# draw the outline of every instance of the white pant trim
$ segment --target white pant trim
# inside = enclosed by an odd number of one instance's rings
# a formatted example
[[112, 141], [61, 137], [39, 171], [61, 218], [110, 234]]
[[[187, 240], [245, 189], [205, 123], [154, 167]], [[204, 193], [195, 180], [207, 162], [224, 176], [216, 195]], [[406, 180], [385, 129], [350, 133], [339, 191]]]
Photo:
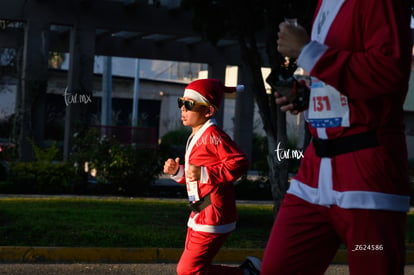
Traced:
[[220, 225], [211, 225], [197, 224], [195, 221], [198, 215], [197, 215], [192, 218], [191, 216], [189, 219], [187, 225], [189, 227], [196, 231], [204, 232], [209, 233], [223, 234], [226, 233], [233, 231], [236, 227], [236, 222]]

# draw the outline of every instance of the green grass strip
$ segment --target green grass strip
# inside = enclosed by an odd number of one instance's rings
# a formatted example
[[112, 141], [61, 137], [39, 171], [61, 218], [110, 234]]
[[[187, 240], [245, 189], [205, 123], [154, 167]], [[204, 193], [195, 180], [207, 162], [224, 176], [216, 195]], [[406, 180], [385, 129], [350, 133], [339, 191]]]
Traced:
[[[106, 199], [72, 198], [62, 198], [54, 197], [50, 198], [0, 198], [0, 246], [64, 246], [75, 247], [79, 246], [98, 247], [182, 247], [185, 239], [187, 219], [190, 211], [186, 204], [185, 200], [141, 199], [110, 198]], [[246, 204], [238, 206], [240, 219], [238, 228], [227, 242], [227, 247], [244, 248], [264, 248], [273, 221], [271, 205], [250, 205]]]
[[[78, 247], [154, 247], [179, 248], [183, 247], [189, 210], [184, 200], [132, 198], [87, 198], [83, 197], [75, 198], [68, 197], [28, 198], [0, 198], [0, 246], [55, 246]], [[238, 203], [239, 216], [238, 227], [230, 236], [225, 244], [226, 248], [264, 248], [273, 223], [272, 204], [256, 204]], [[414, 243], [414, 213], [409, 213], [407, 221], [407, 242]]]

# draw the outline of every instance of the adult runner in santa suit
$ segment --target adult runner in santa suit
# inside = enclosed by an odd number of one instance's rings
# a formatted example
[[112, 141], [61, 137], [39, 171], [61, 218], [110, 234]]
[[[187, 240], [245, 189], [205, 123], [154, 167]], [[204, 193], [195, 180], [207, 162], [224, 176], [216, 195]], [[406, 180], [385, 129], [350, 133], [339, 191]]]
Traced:
[[221, 102], [225, 92], [235, 92], [237, 87], [226, 87], [217, 79], [202, 79], [191, 82], [185, 89], [183, 97], [178, 99], [178, 105], [181, 110], [181, 117], [183, 125], [192, 128], [192, 132], [187, 142], [184, 165], [180, 165], [179, 158], [166, 160], [164, 167], [164, 172], [171, 175], [179, 183], [186, 184], [190, 207], [192, 211], [189, 218], [187, 234], [184, 251], [177, 266], [177, 275], [200, 275], [205, 274], [218, 275], [222, 274], [235, 275], [259, 275], [261, 262], [257, 258], [247, 257], [246, 261], [239, 267], [219, 265], [212, 265], [212, 261], [230, 233], [236, 228], [237, 213], [233, 182], [246, 173], [249, 166], [247, 158], [225, 132], [218, 128], [213, 117]]
[[[411, 57], [410, 24], [410, 8], [408, 0], [319, 0], [310, 38], [302, 26], [280, 23], [278, 37], [278, 51], [283, 55], [297, 59], [297, 64], [310, 74], [311, 79], [309, 107], [305, 113], [313, 139], [306, 151], [297, 175], [291, 182], [272, 230], [263, 258], [262, 275], [285, 274], [323, 274], [343, 241], [347, 248], [350, 274], [403, 274], [405, 259], [405, 225], [406, 213], [409, 208], [409, 185], [406, 144], [403, 121], [403, 105], [408, 88]], [[277, 103], [282, 105], [282, 110], [297, 113], [284, 97], [277, 97]]]

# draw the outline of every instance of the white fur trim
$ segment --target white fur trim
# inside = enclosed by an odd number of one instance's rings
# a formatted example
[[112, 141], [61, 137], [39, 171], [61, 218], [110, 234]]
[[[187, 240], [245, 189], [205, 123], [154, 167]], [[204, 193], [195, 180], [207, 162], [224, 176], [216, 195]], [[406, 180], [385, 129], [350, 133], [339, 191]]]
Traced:
[[179, 168], [179, 169], [176, 175], [171, 175], [171, 178], [176, 181], [178, 181], [183, 177], [185, 173], [184, 172], [184, 165], [180, 165]]
[[192, 99], [198, 102], [200, 102], [209, 103], [207, 99], [198, 92], [194, 90], [190, 89], [185, 89], [184, 93], [184, 97], [187, 97]]
[[204, 184], [208, 183], [209, 177], [208, 172], [206, 167], [202, 166], [201, 167], [201, 172], [200, 179], [200, 183]]
[[236, 227], [236, 222], [220, 225], [212, 225], [198, 224], [196, 220], [197, 220], [198, 214], [197, 214], [192, 218], [191, 216], [189, 219], [187, 225], [189, 227], [196, 231], [204, 232], [208, 233], [221, 234], [227, 233], [233, 231]]

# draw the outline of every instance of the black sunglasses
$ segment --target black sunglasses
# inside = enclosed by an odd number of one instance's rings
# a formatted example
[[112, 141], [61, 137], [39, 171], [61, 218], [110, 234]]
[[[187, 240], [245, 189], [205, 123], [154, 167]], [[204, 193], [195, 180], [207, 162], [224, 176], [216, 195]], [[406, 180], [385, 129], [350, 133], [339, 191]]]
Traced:
[[178, 106], [181, 110], [182, 106], [184, 106], [186, 110], [191, 110], [196, 106], [194, 105], [211, 106], [207, 103], [203, 102], [198, 102], [193, 100], [189, 100], [182, 98], [178, 98], [177, 103], [178, 101]]

